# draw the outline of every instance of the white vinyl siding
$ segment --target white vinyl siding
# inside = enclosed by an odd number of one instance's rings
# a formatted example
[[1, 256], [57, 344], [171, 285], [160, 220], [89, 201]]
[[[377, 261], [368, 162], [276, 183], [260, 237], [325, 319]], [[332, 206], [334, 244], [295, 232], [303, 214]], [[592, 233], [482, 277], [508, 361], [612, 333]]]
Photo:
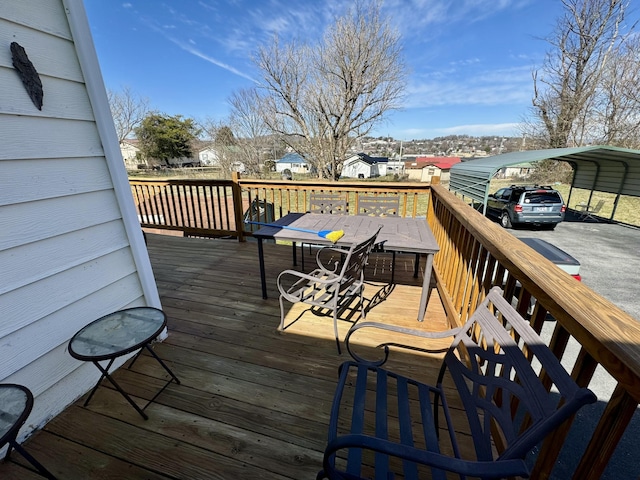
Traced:
[[[117, 140], [101, 122], [111, 121], [97, 63], [81, 66], [81, 59], [92, 55], [90, 37], [73, 40], [66, 13], [84, 16], [84, 8], [79, 0], [48, 0], [0, 1], [0, 39], [5, 48], [0, 49], [0, 196], [0, 266], [3, 274], [0, 281], [0, 382], [22, 383], [33, 391], [35, 398], [34, 410], [21, 438], [31, 429], [39, 427], [84, 393], [98, 378], [99, 372], [93, 365], [73, 360], [67, 352], [68, 341], [80, 328], [103, 315], [126, 307], [144, 305], [160, 306], [135, 212], [121, 158], [106, 158], [114, 151], [119, 152]], [[14, 41], [21, 45], [41, 77], [44, 93], [42, 111], [34, 106], [12, 64], [9, 44]], [[89, 79], [100, 79], [99, 85], [86, 85], [83, 72], [92, 69]], [[105, 101], [96, 102], [96, 92], [102, 93]], [[81, 56], [75, 49], [81, 45], [84, 50]]]

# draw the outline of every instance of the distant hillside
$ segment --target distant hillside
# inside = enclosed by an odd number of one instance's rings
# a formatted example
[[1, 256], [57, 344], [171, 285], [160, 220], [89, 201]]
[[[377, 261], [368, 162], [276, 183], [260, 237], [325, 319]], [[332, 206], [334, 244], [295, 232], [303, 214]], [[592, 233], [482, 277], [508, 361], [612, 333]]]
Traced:
[[488, 136], [477, 137], [465, 135], [453, 135], [431, 139], [416, 139], [408, 141], [396, 140], [390, 137], [364, 137], [353, 149], [372, 155], [385, 156], [389, 157], [406, 156], [455, 156], [464, 158], [494, 155], [527, 149], [544, 148], [543, 146], [537, 146], [518, 137], [510, 137]]

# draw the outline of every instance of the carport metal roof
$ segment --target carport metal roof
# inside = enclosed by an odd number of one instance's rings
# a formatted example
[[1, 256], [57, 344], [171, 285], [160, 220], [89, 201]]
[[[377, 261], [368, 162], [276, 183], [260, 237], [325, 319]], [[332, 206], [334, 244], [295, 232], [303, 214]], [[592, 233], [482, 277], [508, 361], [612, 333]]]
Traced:
[[572, 187], [617, 194], [611, 218], [614, 216], [620, 195], [640, 196], [640, 150], [634, 150], [608, 146], [590, 146], [584, 147], [549, 149], [514, 152], [460, 163], [453, 166], [450, 171], [450, 190], [482, 203], [486, 207], [490, 181], [497, 172], [504, 167], [549, 159], [569, 162], [574, 168]]

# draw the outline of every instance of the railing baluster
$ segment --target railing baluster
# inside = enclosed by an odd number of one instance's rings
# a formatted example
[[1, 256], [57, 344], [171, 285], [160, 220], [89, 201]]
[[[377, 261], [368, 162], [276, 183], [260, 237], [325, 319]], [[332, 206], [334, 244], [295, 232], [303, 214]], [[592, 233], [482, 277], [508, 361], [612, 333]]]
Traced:
[[[570, 431], [570, 424], [574, 418], [557, 430], [544, 441], [538, 454], [537, 460], [532, 470], [531, 478], [538, 478], [543, 477], [542, 472], [551, 472], [555, 464]], [[572, 372], [572, 376], [576, 381], [579, 386], [587, 386], [592, 378], [598, 364], [586, 351], [585, 349], [581, 349]]]
[[573, 480], [598, 480], [602, 475], [613, 453], [638, 406], [637, 402], [626, 392], [622, 386], [618, 385], [609, 400], [602, 416], [593, 434], [585, 452], [573, 476]]

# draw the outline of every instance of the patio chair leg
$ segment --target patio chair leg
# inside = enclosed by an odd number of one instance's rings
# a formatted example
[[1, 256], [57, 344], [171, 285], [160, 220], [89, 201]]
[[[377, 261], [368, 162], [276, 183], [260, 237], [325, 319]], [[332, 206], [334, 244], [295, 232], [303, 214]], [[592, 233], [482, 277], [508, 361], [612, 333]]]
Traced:
[[280, 324], [278, 328], [279, 331], [283, 331], [284, 329], [284, 310], [283, 297], [281, 296], [279, 297], [280, 309], [281, 316], [280, 320]]
[[341, 355], [341, 348], [339, 338], [337, 319], [337, 305], [334, 310], [333, 316], [334, 324], [334, 331], [337, 347], [338, 354]]

